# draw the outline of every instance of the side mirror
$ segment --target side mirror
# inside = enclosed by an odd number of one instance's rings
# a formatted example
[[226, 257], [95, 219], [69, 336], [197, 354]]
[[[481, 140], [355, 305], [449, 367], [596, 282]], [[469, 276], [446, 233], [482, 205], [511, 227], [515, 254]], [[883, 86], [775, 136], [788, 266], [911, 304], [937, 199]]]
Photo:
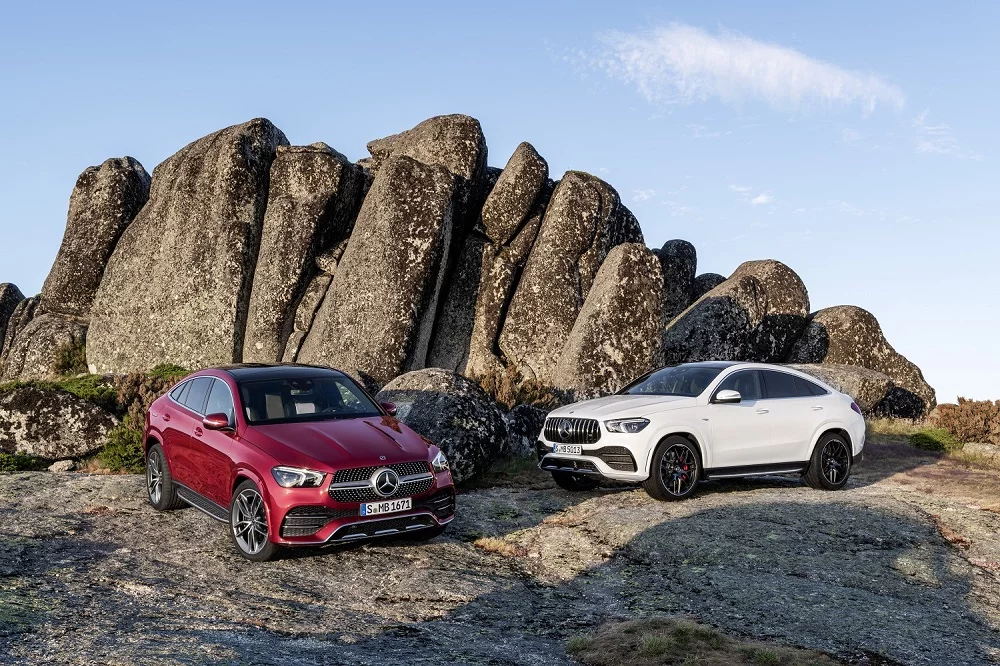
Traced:
[[726, 404], [741, 403], [742, 397], [738, 391], [733, 390], [722, 390], [717, 392], [712, 401], [713, 403]]
[[380, 405], [390, 416], [395, 416], [397, 412], [397, 407], [395, 403], [391, 402], [381, 402]]
[[214, 413], [205, 416], [202, 422], [205, 429], [218, 431], [225, 430], [231, 430], [232, 428], [228, 415], [224, 413]]

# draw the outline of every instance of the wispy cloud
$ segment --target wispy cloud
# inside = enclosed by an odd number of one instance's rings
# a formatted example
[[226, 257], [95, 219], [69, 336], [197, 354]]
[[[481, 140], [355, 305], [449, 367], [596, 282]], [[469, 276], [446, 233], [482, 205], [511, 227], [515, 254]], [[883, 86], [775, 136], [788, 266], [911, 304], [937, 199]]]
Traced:
[[725, 29], [716, 36], [685, 24], [675, 23], [641, 32], [610, 31], [599, 35], [607, 51], [593, 63], [613, 77], [635, 86], [648, 101], [658, 103], [686, 103], [716, 98], [732, 103], [754, 100], [762, 101], [778, 109], [787, 110], [817, 103], [830, 106], [860, 105], [867, 115], [881, 103], [898, 109], [905, 105], [905, 97], [901, 89], [874, 74], [852, 71], [810, 57], [794, 49], [756, 40]]
[[954, 135], [951, 127], [945, 124], [931, 124], [928, 120], [929, 109], [925, 109], [912, 121], [912, 125], [916, 132], [916, 152], [951, 156], [962, 159], [983, 160], [982, 156], [973, 152], [963, 149]]
[[774, 200], [773, 196], [767, 193], [762, 193], [757, 196], [750, 199], [750, 204], [754, 206], [768, 204], [773, 202]]
[[842, 139], [844, 143], [851, 144], [857, 143], [861, 137], [860, 133], [850, 128], [842, 128]]
[[748, 193], [753, 189], [749, 186], [741, 185], [729, 184], [729, 189], [735, 192], [740, 193]]
[[656, 193], [656, 189], [634, 189], [633, 192], [633, 201], [645, 201], [650, 199], [654, 197]]

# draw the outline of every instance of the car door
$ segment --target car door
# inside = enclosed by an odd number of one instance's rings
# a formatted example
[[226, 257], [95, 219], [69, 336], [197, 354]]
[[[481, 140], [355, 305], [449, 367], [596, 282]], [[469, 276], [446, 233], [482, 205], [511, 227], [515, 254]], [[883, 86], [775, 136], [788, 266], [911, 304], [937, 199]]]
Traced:
[[819, 398], [813, 394], [809, 387], [809, 382], [794, 375], [776, 370], [762, 370], [765, 398], [762, 402], [770, 414], [772, 426], [772, 445], [769, 462], [774, 463], [799, 463], [809, 461], [809, 446], [818, 422], [822, 417], [823, 406]]
[[193, 378], [187, 382], [190, 386], [180, 396], [170, 415], [170, 423], [174, 429], [174, 441], [170, 455], [171, 469], [177, 482], [200, 493], [199, 486], [200, 473], [194, 443], [194, 429], [201, 426], [204, 407], [214, 378], [204, 376]]
[[[230, 496], [231, 448], [233, 444], [233, 430], [215, 430], [205, 429], [200, 419], [193, 427], [191, 441], [191, 459], [195, 467], [194, 484], [192, 488], [209, 499], [224, 507], [229, 506]], [[203, 412], [205, 415], [222, 413], [228, 415], [230, 425], [235, 426], [235, 411], [232, 393], [227, 383], [215, 377], [211, 382]]]
[[186, 440], [183, 400], [191, 388], [193, 382], [189, 380], [178, 384], [169, 394], [170, 399], [164, 403], [162, 409], [155, 413], [151, 411], [151, 421], [159, 430], [161, 434], [163, 447], [167, 460], [171, 475], [175, 481], [186, 485], [191, 470], [185, 465], [186, 445]]
[[[725, 377], [714, 390], [707, 410], [712, 436], [706, 465], [713, 469], [748, 466], [767, 463], [771, 449], [771, 424], [769, 412], [761, 407], [762, 387], [758, 370], [739, 370]], [[737, 403], [714, 403], [715, 396], [722, 390], [737, 390], [741, 395], [741, 401]]]

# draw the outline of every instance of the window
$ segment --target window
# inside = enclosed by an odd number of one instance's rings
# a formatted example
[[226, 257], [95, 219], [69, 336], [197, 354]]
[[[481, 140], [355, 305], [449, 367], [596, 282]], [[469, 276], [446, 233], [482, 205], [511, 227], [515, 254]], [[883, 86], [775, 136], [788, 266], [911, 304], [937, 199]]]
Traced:
[[192, 382], [188, 381], [189, 382], [183, 382], [173, 389], [170, 395], [173, 399], [179, 403], [183, 404], [183, 400], [186, 393], [190, 388]]
[[192, 387], [183, 394], [183, 404], [193, 411], [200, 414], [204, 414], [204, 408], [209, 391], [214, 381], [213, 377], [198, 377], [188, 382]]
[[814, 382], [801, 378], [797, 379], [804, 384], [809, 395], [818, 396], [827, 395], [828, 391]]
[[620, 391], [619, 394], [648, 395], [672, 395], [693, 397], [701, 394], [721, 372], [725, 368], [693, 365], [683, 365], [658, 370], [641, 377]]
[[762, 397], [760, 378], [758, 372], [754, 370], [746, 370], [733, 373], [725, 378], [719, 386], [716, 392], [724, 390], [734, 390], [739, 392], [743, 401], [755, 401]]
[[227, 415], [231, 426], [234, 422], [234, 407], [232, 397], [229, 388], [223, 380], [216, 379], [209, 394], [207, 404], [205, 408], [205, 414], [211, 414], [222, 413]]
[[782, 372], [765, 370], [763, 372], [767, 398], [788, 398], [808, 396], [813, 395], [806, 381], [792, 375]]
[[350, 378], [334, 376], [260, 380], [242, 382], [239, 387], [248, 422], [252, 424], [325, 420], [330, 419], [378, 416], [383, 413]]

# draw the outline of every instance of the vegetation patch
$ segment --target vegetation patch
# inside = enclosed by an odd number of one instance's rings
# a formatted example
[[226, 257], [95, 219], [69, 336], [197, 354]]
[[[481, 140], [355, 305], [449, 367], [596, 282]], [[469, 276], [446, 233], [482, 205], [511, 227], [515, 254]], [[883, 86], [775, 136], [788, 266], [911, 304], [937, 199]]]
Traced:
[[497, 460], [482, 474], [461, 484], [462, 490], [471, 490], [495, 487], [512, 487], [532, 489], [546, 489], [554, 487], [551, 475], [538, 469], [538, 460], [532, 456], [512, 456]]
[[46, 469], [52, 461], [34, 456], [15, 453], [0, 453], [0, 473], [7, 473], [25, 471], [38, 471]]
[[944, 452], [948, 453], [961, 450], [964, 444], [956, 438], [949, 430], [942, 428], [924, 428], [908, 436], [911, 445], [924, 450]]
[[673, 665], [682, 666], [821, 666], [841, 663], [819, 652], [755, 642], [748, 642], [731, 638], [712, 628], [684, 618], [653, 618], [605, 625], [593, 634], [571, 638], [567, 644], [567, 653], [588, 666], [652, 666]]
[[1000, 445], [1000, 400], [994, 401], [977, 401], [959, 397], [958, 404], [944, 404], [939, 406], [937, 415], [934, 420], [936, 425], [949, 431], [963, 442], [986, 443]]
[[526, 404], [546, 411], [550, 411], [569, 401], [561, 391], [534, 379], [526, 378], [515, 366], [509, 366], [501, 371], [488, 372], [487, 374], [470, 376], [492, 399], [508, 410], [518, 405]]
[[53, 374], [62, 376], [67, 375], [75, 375], [88, 372], [88, 368], [86, 360], [86, 349], [84, 340], [77, 340], [75, 341], [67, 341], [58, 346], [55, 351], [55, 357], [51, 369]]
[[522, 557], [527, 554], [524, 548], [518, 545], [501, 538], [491, 537], [482, 537], [477, 539], [473, 542], [473, 546], [486, 552], [499, 555], [505, 557]]

